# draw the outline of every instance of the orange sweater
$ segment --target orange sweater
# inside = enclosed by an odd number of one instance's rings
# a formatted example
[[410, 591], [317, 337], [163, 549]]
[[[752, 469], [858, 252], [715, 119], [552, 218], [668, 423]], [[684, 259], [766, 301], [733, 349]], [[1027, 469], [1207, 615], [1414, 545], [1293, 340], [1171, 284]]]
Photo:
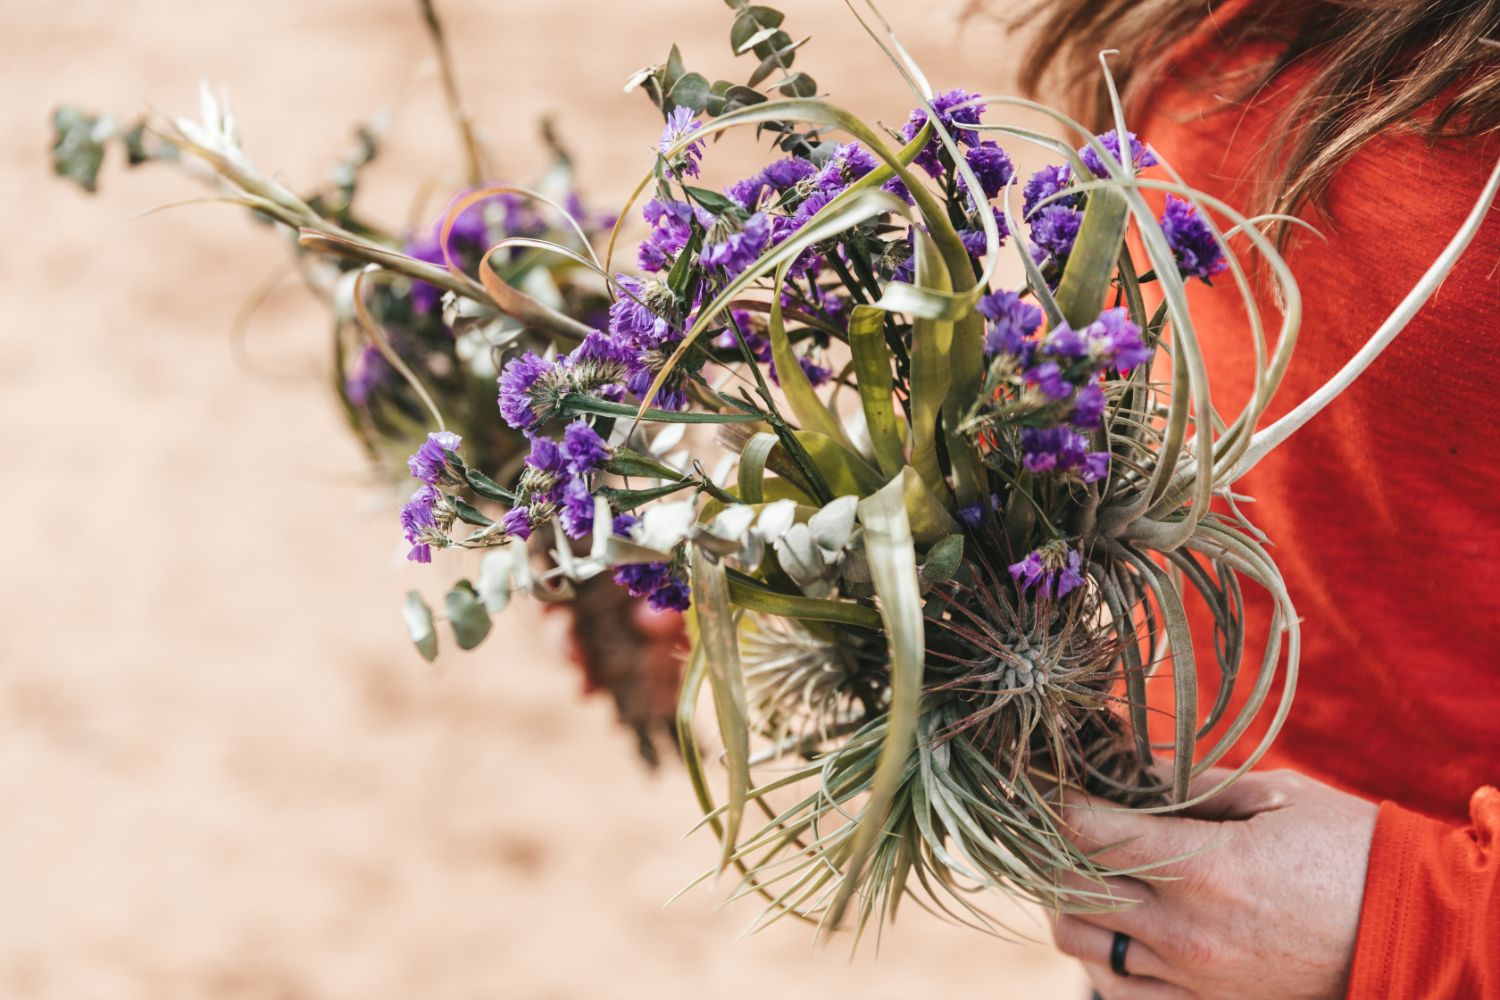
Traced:
[[[1492, 371], [1500, 339], [1500, 211], [1495, 211], [1434, 299], [1355, 385], [1236, 486], [1257, 501], [1246, 510], [1269, 537], [1304, 625], [1302, 673], [1290, 718], [1262, 767], [1290, 767], [1383, 803], [1370, 857], [1350, 998], [1500, 997], [1500, 792], [1486, 785], [1500, 782], [1500, 414]], [[1369, 144], [1341, 169], [1327, 194], [1326, 217], [1313, 219], [1327, 239], [1298, 238], [1287, 257], [1303, 292], [1305, 310], [1295, 357], [1269, 417], [1284, 413], [1341, 367], [1423, 273], [1461, 224], [1500, 153], [1496, 138], [1429, 144], [1413, 135], [1387, 135]], [[1246, 104], [1230, 104], [1193, 80], [1192, 71], [1220, 40], [1212, 22], [1182, 46], [1172, 70], [1135, 116], [1132, 126], [1193, 185], [1244, 208], [1277, 117], [1308, 75], [1292, 69]], [[1195, 320], [1209, 361], [1215, 400], [1234, 408], [1248, 398], [1253, 355], [1238, 295], [1226, 274], [1220, 284], [1192, 291]], [[1264, 636], [1270, 609], [1265, 596], [1246, 586], [1249, 636]], [[1241, 4], [1231, 2], [1216, 13], [1218, 24]], [[1254, 728], [1239, 745], [1252, 748], [1261, 729]], [[1244, 661], [1253, 669], [1261, 651], [1249, 648]]]

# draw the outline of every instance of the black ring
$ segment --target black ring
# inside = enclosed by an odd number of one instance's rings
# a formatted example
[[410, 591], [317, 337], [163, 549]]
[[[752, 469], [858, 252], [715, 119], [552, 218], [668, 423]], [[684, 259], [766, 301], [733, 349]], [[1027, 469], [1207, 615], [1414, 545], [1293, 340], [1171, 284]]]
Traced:
[[1115, 932], [1111, 949], [1110, 960], [1110, 968], [1117, 975], [1123, 977], [1131, 976], [1125, 965], [1126, 956], [1131, 940], [1129, 936], [1121, 932]]

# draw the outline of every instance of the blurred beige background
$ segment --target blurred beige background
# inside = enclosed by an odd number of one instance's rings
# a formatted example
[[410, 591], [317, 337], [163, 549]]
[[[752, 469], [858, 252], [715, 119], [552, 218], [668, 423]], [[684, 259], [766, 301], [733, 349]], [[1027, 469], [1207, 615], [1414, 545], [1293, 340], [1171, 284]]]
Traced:
[[[558, 659], [531, 609], [516, 609], [481, 651], [425, 664], [406, 646], [397, 608], [406, 587], [438, 592], [458, 567], [423, 570], [402, 565], [394, 519], [326, 392], [326, 328], [317, 304], [288, 284], [254, 322], [246, 363], [232, 352], [227, 329], [248, 291], [282, 256], [279, 242], [232, 207], [195, 206], [137, 218], [143, 210], [201, 192], [169, 169], [108, 170], [93, 200], [47, 173], [48, 111], [58, 100], [130, 115], [146, 101], [168, 112], [194, 112], [200, 76], [230, 90], [252, 158], [305, 188], [349, 145], [349, 126], [405, 93], [398, 124], [366, 197], [388, 217], [401, 218], [414, 184], [455, 181], [457, 157], [414, 8], [407, 0], [214, 0], [55, 0], [0, 8], [0, 191], [5, 237], [0, 243], [0, 514], [8, 527], [0, 605], [0, 998], [300, 1000], [484, 998], [1082, 996], [1082, 978], [1044, 946], [1003, 944], [907, 910], [882, 947], [846, 962], [846, 942], [817, 952], [805, 929], [788, 925], [736, 942], [757, 908], [699, 889], [664, 910], [662, 903], [715, 857], [708, 837], [680, 838], [697, 817], [680, 770], [645, 771], [605, 700], [580, 698], [578, 673]], [[449, 0], [443, 5], [465, 88], [509, 176], [524, 179], [543, 161], [533, 123], [555, 111], [595, 205], [615, 204], [638, 176], [660, 124], [643, 97], [620, 92], [626, 74], [680, 42], [693, 65], [726, 70], [727, 9], [715, 1]], [[899, 82], [836, 0], [789, 0], [790, 25], [815, 36], [801, 57], [825, 89], [867, 116], [898, 122], [909, 105]], [[961, 0], [932, 0], [887, 11], [937, 85], [1007, 90], [1018, 48], [990, 23], [956, 26]]]

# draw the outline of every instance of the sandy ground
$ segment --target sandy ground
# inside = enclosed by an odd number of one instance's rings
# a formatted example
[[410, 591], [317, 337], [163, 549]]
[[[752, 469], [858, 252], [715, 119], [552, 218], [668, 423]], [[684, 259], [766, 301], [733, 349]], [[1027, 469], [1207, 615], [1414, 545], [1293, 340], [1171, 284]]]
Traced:
[[[1081, 996], [1080, 976], [1043, 946], [1007, 945], [907, 912], [878, 955], [813, 950], [806, 930], [788, 925], [736, 943], [756, 909], [699, 889], [664, 910], [662, 903], [713, 859], [708, 837], [679, 838], [697, 818], [680, 770], [647, 773], [601, 699], [580, 699], [578, 675], [558, 660], [529, 611], [514, 612], [481, 653], [424, 664], [405, 645], [397, 608], [407, 586], [437, 591], [457, 566], [424, 572], [401, 565], [394, 529], [326, 392], [325, 330], [316, 305], [289, 288], [258, 315], [246, 364], [231, 351], [226, 329], [246, 290], [280, 258], [276, 241], [228, 207], [192, 207], [135, 219], [139, 211], [198, 192], [171, 172], [111, 173], [94, 201], [47, 175], [47, 111], [57, 99], [128, 113], [146, 99], [166, 110], [192, 111], [200, 75], [230, 89], [253, 157], [302, 186], [348, 145], [347, 124], [386, 104], [417, 74], [427, 49], [405, 0], [260, 0], [256, 3], [54, 0], [0, 8], [0, 200], [9, 237], [0, 243], [0, 509], [9, 537], [0, 567], [0, 998], [63, 1000], [376, 1000], [404, 998]], [[466, 87], [511, 176], [525, 177], [540, 160], [532, 123], [557, 111], [589, 189], [609, 204], [629, 189], [657, 130], [649, 107], [619, 83], [678, 39], [692, 62], [723, 66], [728, 18], [716, 2], [452, 1], [446, 9]], [[794, 0], [793, 18], [815, 37], [806, 59], [824, 87], [869, 114], [895, 120], [906, 106], [899, 84], [834, 0]], [[957, 37], [951, 0], [891, 11], [938, 84], [1006, 89], [1015, 47], [986, 26]], [[372, 198], [393, 213], [424, 179], [452, 179], [456, 150], [430, 77], [411, 84]]]

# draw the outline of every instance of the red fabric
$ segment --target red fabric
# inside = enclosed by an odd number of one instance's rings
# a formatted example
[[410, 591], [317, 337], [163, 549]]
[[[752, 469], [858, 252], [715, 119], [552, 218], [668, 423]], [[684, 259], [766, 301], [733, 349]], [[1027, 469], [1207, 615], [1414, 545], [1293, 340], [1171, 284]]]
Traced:
[[[1500, 782], [1500, 413], [1493, 379], [1500, 328], [1500, 212], [1493, 212], [1458, 266], [1418, 317], [1347, 392], [1236, 486], [1257, 501], [1243, 508], [1268, 535], [1302, 621], [1302, 669], [1292, 713], [1262, 767], [1291, 767], [1384, 804], [1375, 836], [1350, 992], [1354, 998], [1500, 997], [1500, 792], [1480, 786]], [[1297, 351], [1269, 417], [1279, 416], [1336, 372], [1416, 282], [1461, 224], [1500, 153], [1496, 139], [1439, 142], [1393, 133], [1370, 143], [1339, 171], [1327, 195], [1326, 216], [1313, 218], [1327, 239], [1297, 238], [1287, 257], [1304, 296], [1304, 314]], [[1212, 23], [1181, 50], [1168, 77], [1134, 117], [1133, 127], [1192, 184], [1237, 206], [1250, 207], [1278, 115], [1306, 79], [1306, 69], [1290, 71], [1247, 104], [1233, 104], [1194, 78], [1220, 40]], [[1192, 305], [1220, 412], [1236, 412], [1249, 393], [1254, 361], [1243, 308], [1227, 272], [1211, 289], [1193, 282]], [[1265, 596], [1247, 585], [1247, 674], [1257, 665], [1271, 607]], [[1269, 711], [1236, 749], [1241, 758], [1256, 745]], [[1200, 608], [1195, 630], [1211, 663], [1208, 620]]]

